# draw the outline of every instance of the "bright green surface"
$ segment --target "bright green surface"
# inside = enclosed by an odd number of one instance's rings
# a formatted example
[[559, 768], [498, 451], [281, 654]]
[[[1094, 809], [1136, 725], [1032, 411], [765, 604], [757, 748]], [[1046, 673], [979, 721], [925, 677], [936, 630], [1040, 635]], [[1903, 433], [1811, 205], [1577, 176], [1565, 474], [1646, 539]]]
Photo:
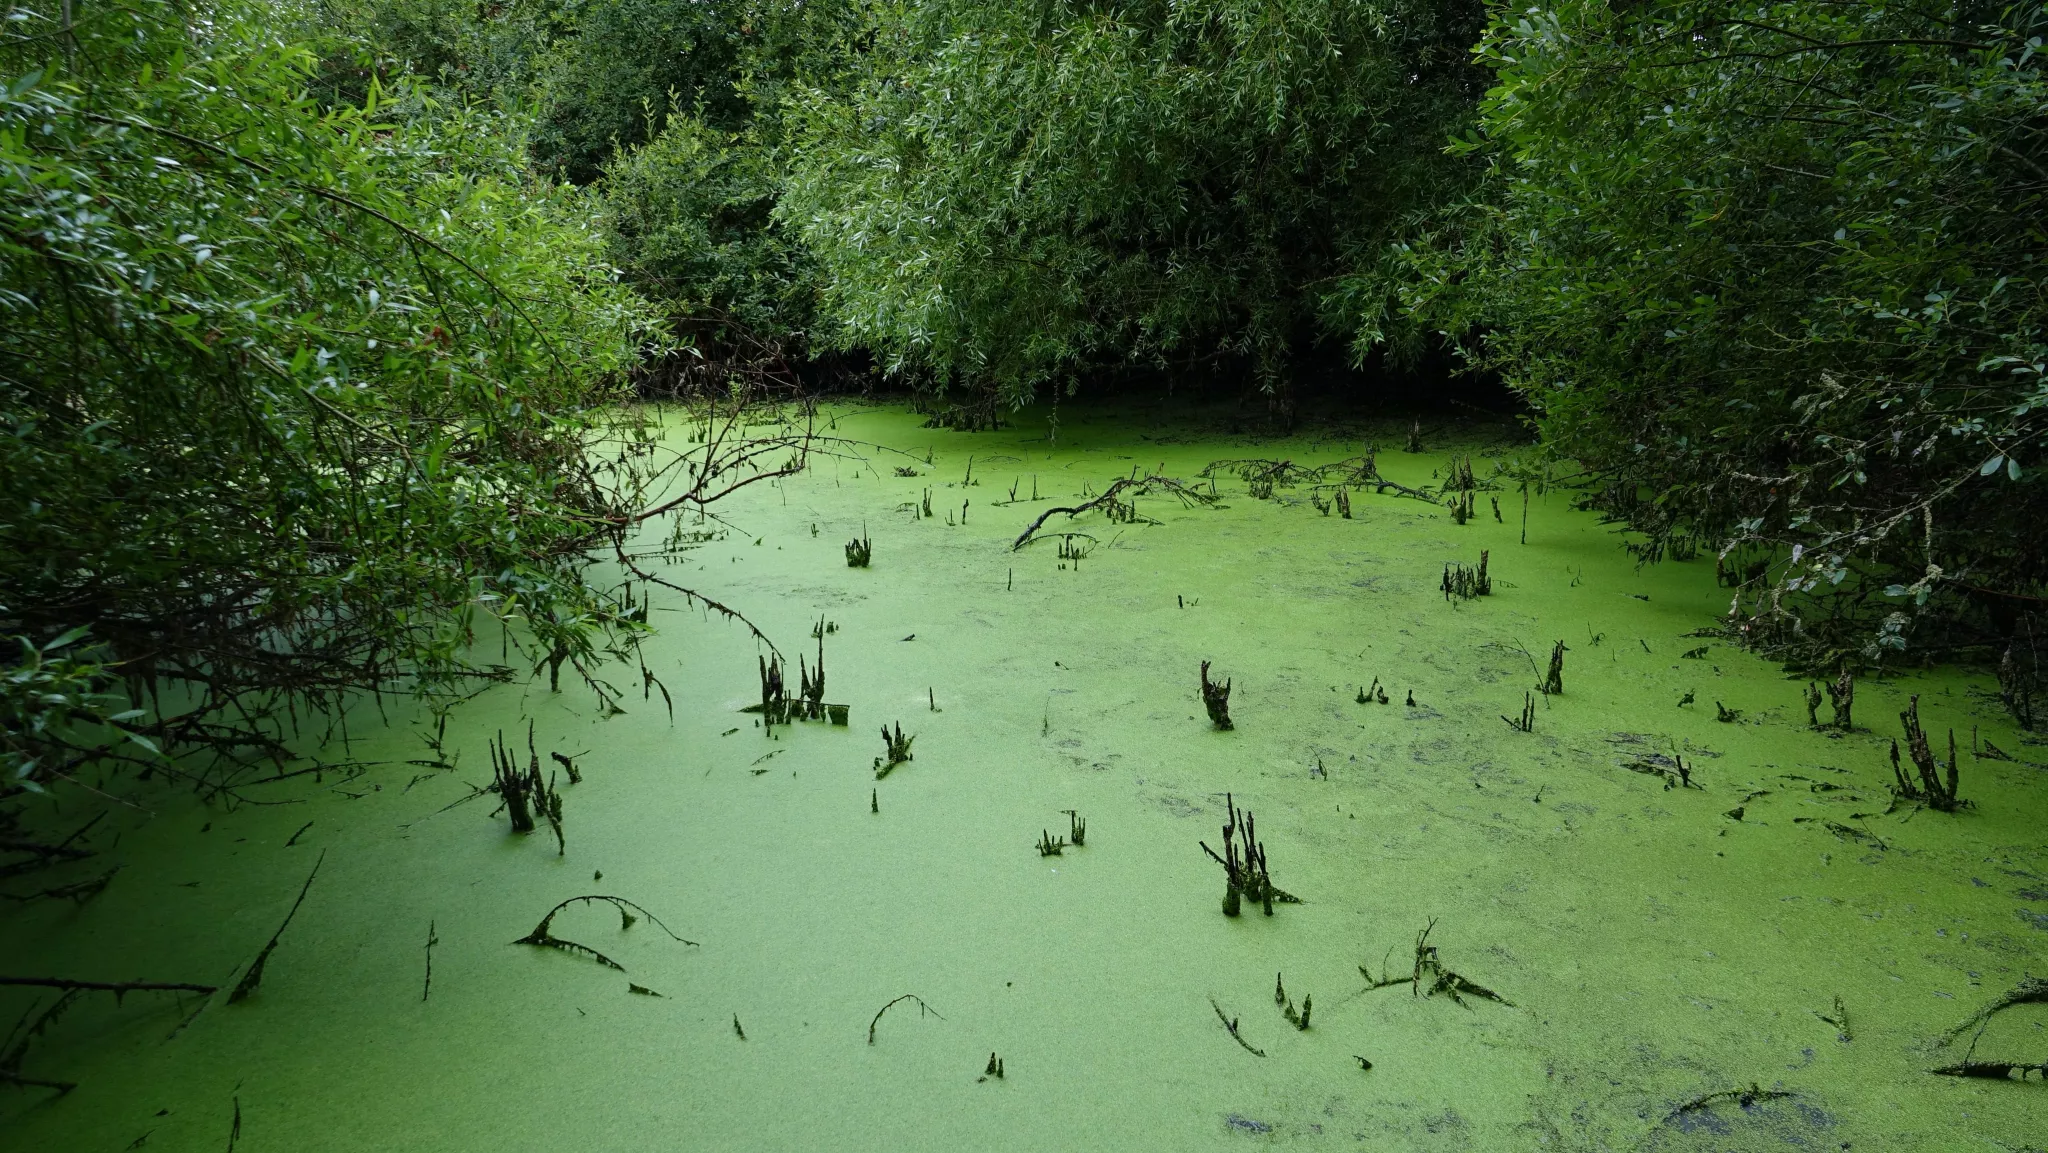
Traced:
[[[23, 1072], [83, 1083], [65, 1100], [12, 1090], [0, 1097], [0, 1149], [222, 1149], [238, 1097], [244, 1150], [1183, 1150], [1265, 1143], [1372, 1149], [2020, 1148], [2048, 1133], [2048, 1086], [1933, 1078], [1938, 1033], [2048, 959], [2047, 773], [1969, 755], [1970, 726], [2015, 755], [2048, 760], [2005, 723], [1988, 680], [1951, 674], [1861, 683], [1853, 735], [1808, 732], [1798, 683], [1753, 657], [1687, 635], [1727, 608], [1709, 559], [1636, 571], [1609, 530], [1556, 495], [1534, 502], [1527, 546], [1518, 545], [1519, 494], [1468, 526], [1417, 500], [1357, 494], [1354, 521], [1318, 515], [1299, 490], [1258, 502], [1227, 478], [1216, 511], [1141, 499], [1160, 526], [1080, 523], [1105, 543], [1072, 571], [1049, 543], [1012, 554], [1007, 542], [1051, 501], [998, 507], [1013, 479], [1060, 504], [1137, 466], [1186, 477], [1218, 457], [1342, 458], [1359, 444], [1176, 436], [1139, 414], [1091, 426], [1066, 416], [1054, 451], [1038, 419], [993, 435], [925, 431], [899, 411], [845, 411], [836, 432], [915, 450], [920, 478], [893, 476], [904, 457], [839, 458], [724, 509], [740, 529], [668, 574], [749, 613], [794, 659], [819, 613], [829, 618], [827, 698], [853, 705], [849, 730], [808, 724], [767, 737], [737, 708], [757, 698], [754, 641], [658, 592], [652, 663], [676, 698], [672, 725], [657, 699], [602, 721], [585, 693], [506, 688], [459, 710], [448, 733], [457, 773], [387, 765], [346, 784], [269, 787], [280, 806], [204, 811], [180, 795], [120, 816], [122, 874], [82, 910], [51, 902], [0, 911], [0, 972], [228, 982], [274, 928], [320, 850], [327, 863], [254, 998], [210, 1007], [179, 1037], [168, 999], [88, 1005], [30, 1053]], [[545, 833], [510, 838], [486, 799], [436, 813], [488, 776], [485, 735], [531, 716], [543, 749], [584, 750], [585, 783], [566, 786], [567, 858]], [[1884, 816], [1885, 744], [1911, 691], [1936, 739], [1957, 728], [1969, 813]], [[1227, 921], [1213, 862], [1225, 789], [1256, 813], [1277, 882], [1307, 903]], [[1415, 932], [1432, 916], [1445, 963], [1516, 1006], [1360, 991], [1359, 962], [1405, 970]], [[638, 900], [698, 948], [589, 909], [564, 914], [555, 930], [618, 957], [631, 972], [512, 944], [555, 900], [592, 891]], [[1978, 1059], [2048, 1061], [2048, 1011], [2005, 1012], [1977, 1045]], [[1570, 644], [1563, 696], [1541, 701], [1534, 734], [1509, 731], [1533, 672], [1557, 638]], [[1442, 563], [1493, 551], [1494, 596], [1454, 607], [1437, 592]], [[1231, 734], [1201, 720], [1195, 668], [1206, 657], [1235, 682]], [[1666, 1123], [1679, 1102], [1754, 1082], [1798, 1094], [1748, 1111], [1727, 1103]], [[1678, 744], [1706, 790], [1673, 790], [1622, 765]], [[916, 733], [915, 759], [875, 785], [878, 723]], [[1031, 846], [1072, 807], [1088, 817], [1087, 846], [1042, 859]], [[1274, 973], [1316, 1002], [1312, 1029], [1296, 1033], [1272, 1004]], [[402, 724], [358, 740], [363, 759], [422, 756]], [[1381, 470], [1420, 485], [1445, 458], [1389, 451]], [[840, 546], [866, 521], [874, 567], [847, 569]], [[916, 991], [945, 1019], [898, 1005], [864, 1043], [876, 1008]], [[1215, 1019], [1212, 996], [1268, 1058], [1239, 1049]], [[1804, 816], [1865, 828], [1887, 848], [1841, 839]], [[432, 998], [419, 998], [428, 922], [437, 925]], [[1816, 1018], [1841, 996], [1855, 1039]], [[1354, 703], [1376, 675], [1393, 703]], [[936, 519], [903, 510], [929, 486]], [[1008, 1077], [976, 1083], [992, 1049]]]

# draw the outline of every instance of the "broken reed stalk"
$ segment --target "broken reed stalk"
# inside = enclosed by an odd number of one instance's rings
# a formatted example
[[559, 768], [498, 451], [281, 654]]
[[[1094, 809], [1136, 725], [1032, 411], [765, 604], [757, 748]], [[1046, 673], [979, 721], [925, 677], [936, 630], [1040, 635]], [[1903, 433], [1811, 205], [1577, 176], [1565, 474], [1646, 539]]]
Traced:
[[1447, 602], [1460, 599], [1470, 599], [1491, 594], [1491, 583], [1488, 569], [1490, 558], [1490, 550], [1482, 550], [1478, 566], [1474, 568], [1455, 563], [1447, 564], [1444, 569], [1441, 587]]
[[553, 919], [570, 905], [588, 902], [607, 902], [621, 915], [621, 932], [630, 928], [639, 918], [644, 917], [676, 941], [693, 947], [698, 943], [679, 937], [654, 915], [632, 901], [609, 895], [584, 895], [564, 900], [550, 910], [531, 933], [510, 943], [557, 949], [573, 954], [585, 956], [617, 971], [625, 972], [625, 967], [601, 952], [576, 942], [554, 936], [551, 931]]
[[1525, 692], [1525, 705], [1518, 718], [1512, 718], [1502, 715], [1501, 719], [1513, 729], [1520, 732], [1533, 732], [1533, 728], [1536, 712], [1533, 694]]
[[528, 778], [533, 796], [534, 806], [538, 813], [547, 820], [558, 842], [558, 856], [565, 855], [566, 845], [563, 828], [562, 798], [556, 789], [552, 774], [543, 782], [541, 776], [540, 759], [535, 749], [533, 725], [530, 721], [528, 742], [529, 748], [529, 761]]
[[784, 669], [779, 654], [772, 655], [758, 655], [761, 696], [760, 710], [762, 714], [764, 728], [780, 723], [787, 723], [789, 708]]
[[1309, 1028], [1312, 1009], [1312, 995], [1306, 996], [1298, 1010], [1284, 988], [1280, 973], [1276, 972], [1275, 1003], [1281, 1007], [1283, 1016], [1300, 1031], [1305, 1031]]
[[243, 1000], [257, 989], [261, 982], [267, 961], [279, 943], [282, 936], [306, 898], [324, 860], [325, 849], [321, 854], [303, 885], [300, 893], [281, 924], [259, 952], [228, 997], [228, 1003], [232, 1004]]
[[1455, 523], [1462, 526], [1475, 517], [1475, 495], [1468, 490], [1451, 496], [1446, 503], [1450, 509]]
[[1250, 812], [1235, 810], [1233, 797], [1226, 792], [1227, 819], [1222, 828], [1224, 855], [1219, 855], [1204, 842], [1198, 842], [1203, 850], [1226, 869], [1226, 890], [1222, 906], [1224, 915], [1234, 917], [1240, 914], [1242, 900], [1248, 899], [1260, 905], [1267, 916], [1273, 915], [1273, 903], [1299, 903], [1299, 899], [1277, 888], [1271, 881], [1265, 846], [1256, 839], [1254, 818]]
[[536, 827], [532, 809], [532, 800], [542, 783], [520, 768], [501, 731], [490, 745], [495, 780], [488, 791], [497, 793], [508, 816], [512, 831], [519, 833], [531, 832]]
[[1074, 846], [1079, 847], [1085, 845], [1086, 827], [1086, 820], [1079, 815], [1077, 810], [1062, 810], [1070, 819], [1070, 825], [1069, 842]]
[[1917, 771], [1918, 781], [1913, 780], [1903, 770], [1900, 760], [1898, 741], [1893, 740], [1890, 754], [1894, 775], [1893, 790], [1898, 797], [1923, 803], [1938, 811], [1953, 812], [1971, 804], [1958, 798], [1959, 773], [1953, 728], [1949, 730], [1949, 753], [1945, 777], [1939, 770], [1943, 767], [1933, 754], [1918, 716], [1918, 694], [1911, 696], [1908, 708], [1900, 713], [1909, 755]]
[[857, 568], [870, 568], [872, 553], [872, 544], [864, 526], [862, 535], [849, 541], [845, 546], [845, 557], [847, 566]]
[[563, 767], [572, 785], [581, 783], [582, 775], [573, 758], [558, 751], [553, 751], [550, 755], [553, 760]]
[[933, 1009], [917, 995], [906, 993], [893, 999], [882, 1007], [874, 1016], [869, 1027], [867, 1043], [871, 1045], [875, 1043], [876, 1029], [884, 1014], [896, 1005], [906, 1000], [915, 1002], [919, 1007], [921, 1016], [927, 1013], [945, 1020], [942, 1014]]
[[1041, 839], [1036, 847], [1041, 857], [1061, 855], [1067, 843], [1064, 838], [1054, 838], [1047, 830], [1042, 830]]
[[1833, 726], [1843, 731], [1849, 731], [1852, 727], [1852, 714], [1854, 695], [1854, 678], [1850, 669], [1844, 668], [1835, 681], [1826, 687], [1833, 712]]
[[424, 1003], [428, 998], [430, 993], [432, 976], [432, 950], [438, 942], [436, 931], [436, 922], [430, 918], [430, 927], [425, 946], [425, 961], [422, 999]]
[[1209, 674], [1211, 662], [1204, 659], [1200, 666], [1200, 690], [1204, 707], [1216, 729], [1228, 731], [1234, 728], [1228, 709], [1228, 700], [1233, 682], [1227, 679], [1219, 685], [1211, 681]]
[[1804, 702], [1809, 720], [1809, 727], [1819, 729], [1818, 710], [1823, 698], [1822, 691], [1817, 683], [1810, 682], [1804, 692]]
[[1564, 654], [1569, 650], [1563, 641], [1559, 640], [1555, 644], [1550, 658], [1548, 670], [1544, 681], [1541, 686], [1541, 691], [1546, 695], [1559, 695], [1563, 693]]
[[914, 736], [904, 734], [898, 721], [893, 730], [885, 726], [880, 730], [885, 743], [885, 755], [874, 760], [875, 779], [882, 779], [898, 765], [915, 759], [910, 751]]

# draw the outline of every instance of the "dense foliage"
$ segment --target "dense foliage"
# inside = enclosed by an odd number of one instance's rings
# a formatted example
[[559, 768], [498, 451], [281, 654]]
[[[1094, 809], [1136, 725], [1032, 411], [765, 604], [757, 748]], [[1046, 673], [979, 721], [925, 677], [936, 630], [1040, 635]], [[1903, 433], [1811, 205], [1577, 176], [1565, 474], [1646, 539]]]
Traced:
[[1389, 240], [1468, 182], [1472, 162], [1445, 154], [1444, 139], [1468, 118], [1483, 76], [1467, 56], [1483, 15], [1478, 4], [1344, 0], [1220, 0], [1214, 3], [906, 0], [877, 9], [864, 69], [847, 83], [805, 91], [791, 110], [789, 180], [782, 208], [818, 260], [833, 339], [873, 349], [895, 373], [997, 391], [1010, 404], [1096, 368], [1136, 361], [1215, 367], [1284, 394], [1290, 354], [1323, 333], [1326, 304], [1377, 326], [1387, 311], [1369, 288], [1337, 300], [1333, 278], [1357, 265], [1377, 266]]
[[1751, 582], [1741, 610], [1751, 637], [1825, 663], [1833, 650], [2001, 643], [2038, 601], [2048, 557], [2048, 501], [2036, 470], [2048, 396], [2043, 222], [2048, 220], [2048, 86], [2039, 52], [2048, 17], [2041, 4], [1916, 6], [1863, 2], [1609, 4], [1603, 0], [1563, 0], [1540, 10], [1500, 11], [1480, 51], [1500, 80], [1482, 109], [1486, 145], [1499, 159], [1488, 194], [1414, 264], [1423, 274], [1411, 300], [1450, 330], [1485, 332], [1484, 356], [1528, 396], [1553, 451], [1580, 460], [1599, 482], [1598, 504], [1647, 534], [1646, 557], [1695, 546], [1761, 547], [1777, 564]]
[[[33, 787], [97, 758], [199, 747], [242, 754], [273, 752], [284, 709], [335, 704], [354, 689], [448, 690], [476, 673], [477, 618], [498, 617], [536, 662], [584, 661], [633, 622], [582, 578], [590, 546], [621, 533], [636, 495], [637, 455], [593, 456], [593, 446], [631, 447], [633, 428], [605, 410], [646, 336], [650, 313], [614, 280], [576, 195], [529, 177], [514, 124], [484, 111], [427, 107], [413, 92], [372, 82], [361, 106], [321, 106], [306, 95], [316, 57], [282, 33], [274, 6], [216, 6], [204, 12], [148, 1], [74, 8], [75, 26], [13, 8], [0, 58], [0, 524], [0, 632], [21, 650], [0, 700], [7, 776]], [[153, 710], [107, 715], [119, 686]]]

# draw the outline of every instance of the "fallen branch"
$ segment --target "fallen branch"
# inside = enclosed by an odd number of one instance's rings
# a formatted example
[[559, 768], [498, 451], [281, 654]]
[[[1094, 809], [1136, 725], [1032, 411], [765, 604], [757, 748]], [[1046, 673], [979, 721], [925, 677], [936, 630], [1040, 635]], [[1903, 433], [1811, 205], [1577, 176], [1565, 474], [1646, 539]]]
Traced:
[[639, 917], [644, 917], [676, 941], [693, 946], [698, 943], [678, 936], [650, 912], [632, 901], [608, 895], [586, 895], [567, 899], [559, 903], [544, 916], [532, 932], [511, 943], [558, 949], [572, 954], [585, 956], [617, 971], [625, 972], [625, 967], [599, 951], [576, 942], [554, 936], [551, 932], [551, 925], [554, 918], [570, 905], [585, 902], [608, 902], [621, 916], [621, 932], [630, 928]]
[[1210, 1000], [1213, 1009], [1227, 1031], [1238, 1044], [1254, 1055], [1262, 1058], [1266, 1057], [1264, 1051], [1252, 1045], [1241, 1036], [1237, 1020], [1226, 1016], [1212, 996]]
[[282, 935], [293, 919], [306, 897], [324, 859], [325, 850], [323, 850], [286, 917], [245, 972], [228, 998], [230, 1004], [241, 1001], [255, 991], [260, 984], [268, 958], [280, 942]]
[[1150, 523], [1159, 523], [1138, 516], [1133, 505], [1120, 498], [1127, 492], [1135, 496], [1146, 495], [1156, 486], [1172, 493], [1186, 506], [1213, 504], [1217, 497], [1192, 489], [1176, 479], [1154, 474], [1139, 480], [1127, 477], [1119, 478], [1100, 495], [1080, 505], [1051, 508], [1045, 511], [1013, 541], [1012, 551], [1017, 551], [1033, 541], [1034, 536], [1053, 515], [1064, 514], [1072, 518], [1090, 511], [1105, 510], [1115, 520], [1130, 523], [1143, 519]]
[[881, 1018], [891, 1008], [905, 1000], [914, 1001], [920, 1009], [921, 1016], [926, 1013], [944, 1020], [945, 1018], [915, 994], [904, 994], [885, 1004], [875, 1015], [871, 1022], [868, 1032], [868, 1044], [874, 1044], [876, 1029]]
[[131, 992], [171, 991], [210, 994], [217, 992], [218, 986], [184, 983], [150, 982], [101, 982], [54, 978], [0, 976], [0, 986], [22, 986], [52, 988], [69, 991], [113, 992], [118, 996]]

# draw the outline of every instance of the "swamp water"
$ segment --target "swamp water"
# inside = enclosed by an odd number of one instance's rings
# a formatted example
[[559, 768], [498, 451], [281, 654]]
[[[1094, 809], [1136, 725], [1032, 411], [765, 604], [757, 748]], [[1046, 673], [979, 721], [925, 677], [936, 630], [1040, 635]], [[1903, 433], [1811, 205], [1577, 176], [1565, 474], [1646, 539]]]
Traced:
[[[1279, 1145], [1347, 1149], [2018, 1149], [2048, 1144], [2048, 1085], [1931, 1076], [1971, 1045], [1944, 1034], [2048, 961], [2048, 752], [2013, 731], [1987, 679], [1948, 672], [1859, 682], [1852, 733], [1808, 729], [1803, 682], [1697, 631], [1728, 607], [1710, 557], [1637, 570], [1612, 533], [1558, 492], [1531, 500], [1524, 545], [1520, 491], [1480, 489], [1470, 523], [1417, 499], [1354, 489], [1349, 520], [1284, 486], [1262, 501], [1225, 473], [1215, 508], [1141, 496], [1138, 523], [1073, 522], [1092, 538], [1008, 547], [1034, 517], [1136, 472], [1188, 478], [1223, 457], [1330, 462], [1359, 453], [1364, 436], [1255, 441], [1158, 425], [1143, 412], [989, 433], [930, 432], [896, 409], [836, 408], [836, 435], [878, 444], [719, 506], [735, 527], [664, 574], [749, 614], [795, 663], [823, 617], [827, 700], [851, 705], [850, 725], [758, 726], [757, 645], [745, 629], [657, 592], [648, 661], [669, 690], [603, 719], [586, 691], [498, 688], [456, 710], [446, 736], [453, 772], [405, 765], [425, 753], [401, 716], [349, 750], [382, 768], [257, 790], [267, 804], [208, 810], [172, 794], [112, 817], [122, 872], [90, 903], [42, 902], [0, 910], [0, 972], [222, 984], [222, 993], [171, 1040], [191, 1004], [148, 993], [86, 1002], [27, 1051], [22, 1074], [79, 1082], [68, 1096], [12, 1088], [0, 1096], [0, 1150], [1181, 1150]], [[566, 854], [547, 831], [512, 837], [489, 797], [447, 807], [490, 779], [487, 739], [503, 730], [521, 759], [529, 719], [540, 755], [574, 753], [581, 783], [561, 781]], [[1958, 732], [1964, 813], [1888, 808], [1889, 744], [1911, 693], [1937, 745]], [[1222, 915], [1224, 795], [1255, 814], [1273, 883], [1301, 902]], [[1975, 1040], [1976, 1061], [2048, 1062], [2048, 1005], [1999, 1012]], [[515, 943], [557, 902], [590, 893], [636, 901], [691, 946], [602, 905], [570, 905], [550, 929], [620, 963]], [[322, 871], [250, 998], [224, 1001], [323, 853]], [[1382, 427], [1380, 472], [1419, 489], [1450, 461], [1448, 443], [1411, 455]], [[1366, 982], [1413, 975], [1419, 932], [1440, 965], [1505, 1000]], [[1447, 602], [1443, 566], [1473, 563], [1490, 552], [1491, 596]], [[1204, 716], [1197, 669], [1231, 680], [1228, 733]], [[912, 735], [911, 759], [876, 780], [880, 725]], [[1563, 693], [1534, 695], [1533, 731], [1513, 728], [1563, 640]], [[1042, 857], [1040, 835], [1070, 836], [1069, 809], [1085, 819], [1085, 843]], [[1502, 447], [1475, 433], [1467, 451], [1483, 483]], [[873, 566], [848, 568], [842, 549], [866, 527]], [[1305, 1031], [1275, 1001], [1276, 974], [1290, 1003], [1314, 1006]], [[1972, 730], [2019, 760], [1973, 757]], [[1678, 757], [1698, 788], [1670, 787]]]

